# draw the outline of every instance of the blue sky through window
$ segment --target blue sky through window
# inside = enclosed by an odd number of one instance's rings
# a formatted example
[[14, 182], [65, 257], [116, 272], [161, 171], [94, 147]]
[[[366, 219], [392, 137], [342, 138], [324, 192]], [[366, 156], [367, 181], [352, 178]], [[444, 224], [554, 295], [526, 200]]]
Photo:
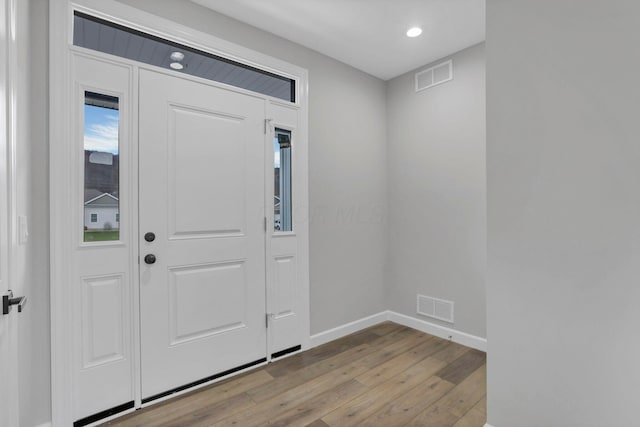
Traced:
[[280, 145], [279, 145], [277, 137], [275, 137], [274, 140], [274, 164], [275, 168], [280, 168]]
[[84, 105], [84, 149], [88, 151], [97, 151], [110, 153], [114, 155], [118, 154], [119, 111], [102, 107], [98, 107], [90, 105]]

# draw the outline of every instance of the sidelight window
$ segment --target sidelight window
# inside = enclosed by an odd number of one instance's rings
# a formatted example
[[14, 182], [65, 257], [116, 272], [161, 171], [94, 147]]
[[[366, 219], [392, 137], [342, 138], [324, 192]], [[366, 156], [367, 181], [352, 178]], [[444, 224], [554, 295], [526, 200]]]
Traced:
[[292, 231], [292, 216], [291, 159], [291, 131], [276, 128], [274, 142], [274, 175], [275, 179], [274, 196], [274, 231]]
[[86, 91], [84, 105], [84, 238], [84, 242], [107, 241], [119, 240], [119, 210], [120, 206], [119, 201], [119, 101], [117, 97]]

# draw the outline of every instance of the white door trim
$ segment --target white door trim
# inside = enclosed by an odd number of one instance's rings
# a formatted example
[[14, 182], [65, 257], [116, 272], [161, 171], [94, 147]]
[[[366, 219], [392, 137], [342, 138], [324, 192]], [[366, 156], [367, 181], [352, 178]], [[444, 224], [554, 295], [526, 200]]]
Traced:
[[[72, 156], [72, 128], [67, 112], [71, 104], [70, 55], [72, 40], [72, 10], [79, 10], [151, 34], [281, 75], [285, 75], [296, 80], [296, 106], [300, 109], [299, 140], [306, 148], [308, 141], [308, 74], [307, 70], [252, 50], [122, 4], [114, 0], [69, 0], [50, 3], [50, 170], [51, 330], [52, 422], [54, 426], [67, 426], [73, 422], [72, 389], [73, 366], [69, 351], [73, 348], [72, 337], [67, 330], [74, 320], [68, 306], [72, 293], [72, 277], [70, 267], [71, 250], [73, 243], [66, 229], [70, 225], [68, 211], [71, 200], [69, 188], [74, 179], [73, 172], [66, 164]], [[304, 313], [301, 313], [305, 331], [302, 349], [310, 347], [308, 240], [308, 194], [304, 194], [296, 203], [296, 211], [304, 226], [298, 229], [300, 257], [300, 273]], [[304, 174], [297, 185], [307, 189], [308, 177], [308, 150], [304, 149]], [[266, 97], [272, 103], [277, 104], [281, 102]]]
[[[4, 295], [7, 288], [16, 288], [14, 263], [17, 253], [16, 223], [17, 219], [16, 202], [17, 187], [16, 164], [17, 128], [16, 105], [17, 91], [19, 90], [18, 79], [19, 74], [18, 70], [17, 9], [17, 0], [0, 0], [0, 24], [3, 28], [0, 34], [0, 128], [3, 132], [0, 136], [0, 184], [2, 193], [0, 199], [0, 295]], [[3, 331], [6, 335], [1, 354], [3, 366], [0, 366], [0, 377], [2, 381], [0, 388], [0, 426], [19, 425], [19, 389], [16, 309], [10, 314], [2, 317]]]

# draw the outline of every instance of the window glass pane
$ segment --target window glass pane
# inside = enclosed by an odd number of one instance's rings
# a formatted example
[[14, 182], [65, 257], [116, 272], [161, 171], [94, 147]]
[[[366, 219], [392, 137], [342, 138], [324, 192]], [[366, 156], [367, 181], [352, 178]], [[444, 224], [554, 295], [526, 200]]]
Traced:
[[73, 44], [82, 47], [160, 67], [171, 69], [195, 76], [227, 84], [295, 103], [295, 80], [201, 51], [85, 14], [75, 11], [74, 16], [74, 25]]
[[85, 95], [84, 114], [84, 242], [119, 240], [119, 118], [119, 98], [86, 91]]
[[274, 142], [274, 175], [275, 179], [274, 196], [274, 231], [292, 231], [291, 174], [291, 131], [279, 129], [276, 128]]

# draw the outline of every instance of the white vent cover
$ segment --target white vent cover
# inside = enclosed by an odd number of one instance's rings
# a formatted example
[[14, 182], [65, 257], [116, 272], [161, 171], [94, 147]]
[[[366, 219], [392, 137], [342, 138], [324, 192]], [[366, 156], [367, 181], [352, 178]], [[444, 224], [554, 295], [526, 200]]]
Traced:
[[452, 60], [449, 60], [419, 72], [415, 74], [415, 88], [416, 92], [424, 90], [449, 81], [453, 79]]
[[417, 295], [417, 313], [426, 316], [454, 324], [454, 302], [431, 297], [421, 295]]

